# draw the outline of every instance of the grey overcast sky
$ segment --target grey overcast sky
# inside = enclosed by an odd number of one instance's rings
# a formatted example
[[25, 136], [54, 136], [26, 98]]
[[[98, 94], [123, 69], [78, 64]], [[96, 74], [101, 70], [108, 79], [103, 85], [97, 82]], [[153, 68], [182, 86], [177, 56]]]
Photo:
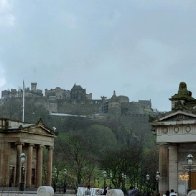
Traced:
[[129, 97], [130, 101], [147, 100], [151, 99], [153, 107], [161, 111], [166, 111], [170, 110], [170, 101], [167, 99], [177, 92], [180, 81], [186, 81], [189, 90], [193, 92], [193, 97], [196, 97], [196, 87], [195, 83], [196, 75], [196, 0], [0, 0], [0, 91], [15, 88], [17, 89], [22, 87], [22, 81], [25, 80], [25, 85], [30, 87], [30, 82], [37, 82], [39, 89], [48, 89], [59, 87], [69, 90], [73, 87], [74, 83], [86, 88], [87, 93], [93, 93], [93, 99], [97, 99], [104, 95], [110, 99], [115, 89], [117, 95], [125, 95]]

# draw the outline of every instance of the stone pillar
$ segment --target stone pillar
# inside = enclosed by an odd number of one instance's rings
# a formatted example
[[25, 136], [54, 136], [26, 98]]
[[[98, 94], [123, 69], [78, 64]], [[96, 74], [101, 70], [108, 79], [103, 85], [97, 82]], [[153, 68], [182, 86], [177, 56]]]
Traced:
[[3, 185], [5, 186], [9, 186], [9, 155], [8, 157], [7, 153], [5, 153], [4, 162], [6, 165], [4, 168], [4, 172], [1, 174], [5, 173], [5, 174], [4, 180], [5, 178], [4, 183]]
[[37, 173], [36, 171], [37, 177], [37, 187], [41, 186], [42, 184], [42, 173], [43, 159], [43, 147], [45, 146], [40, 145], [38, 146], [37, 161]]
[[32, 167], [33, 153], [33, 144], [29, 144], [28, 148], [27, 161], [27, 171], [26, 186], [29, 188], [31, 188], [31, 185], [32, 181], [31, 183], [32, 175]]
[[169, 191], [168, 175], [168, 145], [166, 144], [161, 144], [159, 147], [159, 170], [160, 174], [159, 187], [159, 191], [162, 196], [168, 189]]
[[47, 185], [50, 186], [51, 186], [52, 182], [52, 171], [53, 157], [53, 147], [49, 146], [48, 149], [48, 161], [47, 174], [48, 174], [47, 177]]
[[16, 173], [15, 186], [19, 186], [21, 178], [21, 168], [20, 155], [22, 152], [22, 143], [17, 143], [16, 146], [17, 150], [16, 157]]
[[4, 143], [3, 154], [3, 160], [2, 169], [3, 167], [1, 174], [3, 177], [2, 186], [7, 187], [5, 186], [9, 186], [9, 162], [10, 148], [10, 144], [6, 142]]
[[170, 145], [169, 148], [169, 190], [174, 189], [174, 191], [178, 191], [178, 185], [177, 187], [178, 181], [178, 171], [177, 156], [177, 145]]

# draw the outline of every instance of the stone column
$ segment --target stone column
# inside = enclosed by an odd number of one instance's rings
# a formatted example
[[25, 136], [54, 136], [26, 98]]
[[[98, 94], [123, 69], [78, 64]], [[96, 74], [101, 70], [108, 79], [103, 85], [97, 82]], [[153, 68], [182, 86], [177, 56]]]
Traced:
[[32, 181], [31, 183], [32, 175], [32, 166], [33, 152], [33, 144], [29, 144], [28, 148], [27, 161], [27, 175], [26, 184], [29, 189], [31, 186]]
[[53, 157], [53, 148], [54, 147], [50, 146], [48, 148], [48, 161], [47, 174], [48, 172], [47, 179], [47, 185], [50, 186], [51, 186], [52, 182], [52, 171]]
[[17, 152], [16, 155], [16, 173], [15, 186], [19, 186], [21, 178], [21, 168], [20, 155], [22, 152], [22, 143], [16, 143]]
[[37, 161], [37, 173], [36, 171], [37, 177], [37, 187], [41, 186], [42, 184], [42, 173], [43, 159], [43, 147], [45, 146], [40, 145], [38, 146]]
[[9, 162], [10, 148], [10, 144], [5, 142], [4, 144], [3, 155], [2, 171], [1, 174], [3, 177], [2, 186], [7, 187], [5, 186], [9, 186]]
[[159, 191], [161, 195], [165, 193], [169, 188], [168, 177], [168, 145], [166, 144], [161, 144], [159, 147], [159, 170], [160, 174], [159, 187]]
[[174, 191], [178, 191], [177, 188], [178, 188], [177, 183], [178, 185], [178, 174], [177, 170], [178, 172], [177, 156], [177, 145], [170, 145], [169, 148], [169, 190], [174, 189]]

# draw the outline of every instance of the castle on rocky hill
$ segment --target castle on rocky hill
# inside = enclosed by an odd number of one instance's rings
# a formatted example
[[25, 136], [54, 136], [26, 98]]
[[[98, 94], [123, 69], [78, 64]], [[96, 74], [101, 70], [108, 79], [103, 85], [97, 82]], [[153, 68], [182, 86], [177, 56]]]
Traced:
[[[78, 85], [74, 84], [71, 90], [67, 90], [57, 87], [54, 89], [45, 89], [45, 94], [41, 89], [37, 89], [37, 83], [31, 83], [31, 88], [25, 88], [25, 99], [36, 99], [36, 101], [41, 102], [50, 113], [64, 113], [87, 114], [105, 114], [110, 113], [117, 116], [126, 115], [131, 115], [135, 114], [140, 115], [144, 115], [152, 113], [151, 100], [140, 100], [137, 102], [130, 102], [128, 97], [123, 95], [117, 96], [115, 90], [111, 98], [107, 98], [103, 96], [99, 99], [92, 99], [92, 93], [87, 94], [85, 89]], [[13, 89], [9, 90], [3, 90], [1, 93], [1, 103], [8, 99], [21, 99], [23, 94], [23, 89], [16, 90], [18, 89]]]

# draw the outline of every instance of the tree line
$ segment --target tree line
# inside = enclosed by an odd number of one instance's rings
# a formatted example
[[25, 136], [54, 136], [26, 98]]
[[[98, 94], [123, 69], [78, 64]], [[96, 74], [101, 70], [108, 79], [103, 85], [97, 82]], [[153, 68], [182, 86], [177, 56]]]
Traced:
[[[156, 172], [158, 169], [158, 151], [154, 137], [150, 130], [146, 130], [145, 132], [137, 132], [130, 127], [128, 127], [119, 119], [108, 117], [101, 121], [78, 117], [69, 117], [65, 118], [61, 117], [54, 117], [50, 116], [48, 111], [41, 104], [35, 103], [33, 99], [25, 103], [25, 122], [35, 123], [40, 117], [49, 128], [56, 127], [57, 130], [55, 139], [54, 160], [53, 185], [63, 187], [66, 179], [66, 185], [72, 188], [79, 186], [87, 186], [87, 185], [103, 187], [105, 185], [117, 188], [127, 188], [131, 185], [136, 186], [141, 190], [145, 191], [147, 188], [151, 190], [156, 189]], [[10, 99], [0, 105], [1, 116], [13, 119], [20, 120], [22, 116], [21, 100]], [[147, 183], [146, 177], [148, 173], [151, 177]], [[66, 175], [64, 172], [66, 168]]]

